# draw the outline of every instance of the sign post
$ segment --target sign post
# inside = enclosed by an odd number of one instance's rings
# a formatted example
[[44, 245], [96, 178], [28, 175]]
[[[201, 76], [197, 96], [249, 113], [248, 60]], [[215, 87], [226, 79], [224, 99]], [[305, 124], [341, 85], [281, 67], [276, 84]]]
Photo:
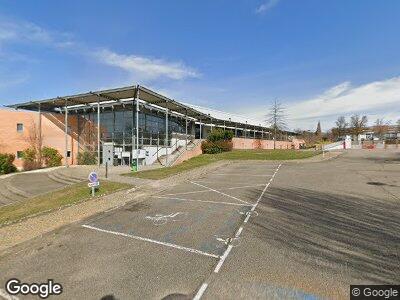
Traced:
[[96, 196], [95, 195], [95, 188], [99, 186], [100, 184], [99, 182], [97, 173], [93, 171], [89, 174], [88, 179], [89, 180], [88, 187], [92, 188], [91, 189], [92, 197]]

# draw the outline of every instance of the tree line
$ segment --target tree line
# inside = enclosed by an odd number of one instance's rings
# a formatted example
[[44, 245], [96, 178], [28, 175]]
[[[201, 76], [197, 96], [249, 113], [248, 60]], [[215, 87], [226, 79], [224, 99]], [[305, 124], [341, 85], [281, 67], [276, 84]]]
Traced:
[[[373, 131], [375, 135], [381, 139], [383, 139], [386, 132], [388, 132], [391, 124], [391, 122], [382, 118], [376, 119], [372, 127], [368, 127], [368, 119], [366, 115], [361, 116], [357, 114], [355, 114], [350, 117], [349, 123], [344, 116], [339, 116], [335, 122], [335, 126], [327, 132], [328, 137], [332, 140], [343, 137], [346, 135], [350, 135], [356, 137], [364, 132], [369, 128]], [[396, 133], [400, 132], [400, 118], [394, 127]]]

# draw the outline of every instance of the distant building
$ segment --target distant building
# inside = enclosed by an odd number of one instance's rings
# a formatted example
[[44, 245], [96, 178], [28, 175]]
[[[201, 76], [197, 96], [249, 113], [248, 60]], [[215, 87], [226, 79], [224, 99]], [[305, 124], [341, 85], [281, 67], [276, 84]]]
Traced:
[[400, 139], [400, 134], [398, 126], [386, 125], [385, 131], [382, 135], [382, 137], [377, 133], [375, 127], [373, 126], [365, 128], [363, 133], [362, 133], [358, 135], [356, 140], [360, 141], [367, 140], [365, 141], [370, 140], [370, 141], [375, 140], [385, 140]]

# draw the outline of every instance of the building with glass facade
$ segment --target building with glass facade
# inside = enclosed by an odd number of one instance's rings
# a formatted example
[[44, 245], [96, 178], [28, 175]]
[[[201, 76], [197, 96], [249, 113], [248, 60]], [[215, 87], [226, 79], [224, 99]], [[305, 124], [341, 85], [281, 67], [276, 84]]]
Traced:
[[[206, 138], [209, 131], [213, 128], [218, 127], [234, 132], [234, 136], [249, 139], [271, 139], [271, 133], [269, 128], [250, 120], [226, 117], [191, 106], [166, 97], [144, 87], [137, 85], [127, 87], [54, 98], [10, 105], [11, 108], [35, 111], [58, 124], [60, 128], [64, 128], [65, 140], [65, 158], [71, 150], [71, 146], [76, 144], [73, 156], [85, 151], [96, 155], [99, 164], [120, 165], [126, 165], [136, 161], [139, 165], [152, 164], [164, 156], [168, 165], [168, 159], [176, 150], [185, 148], [196, 141]], [[291, 133], [283, 132], [280, 136], [281, 141], [291, 139]], [[67, 136], [72, 136], [72, 143]]]

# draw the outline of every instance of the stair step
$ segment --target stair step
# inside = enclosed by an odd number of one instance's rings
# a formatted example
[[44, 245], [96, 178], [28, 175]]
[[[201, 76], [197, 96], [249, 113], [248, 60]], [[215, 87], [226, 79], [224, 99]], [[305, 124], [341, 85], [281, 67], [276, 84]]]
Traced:
[[4, 186], [1, 186], [0, 189], [0, 205], [6, 205], [23, 199], [25, 199], [20, 196], [12, 193]]
[[82, 181], [77, 179], [66, 176], [57, 172], [50, 172], [49, 174], [48, 172], [48, 177], [54, 181], [59, 182], [57, 183], [68, 184], [74, 184]]
[[59, 178], [65, 178], [70, 181], [74, 183], [78, 183], [84, 181], [82, 180], [86, 180], [83, 178], [79, 178], [68, 174], [58, 173], [57, 172], [57, 176], [59, 176]]
[[48, 174], [48, 178], [58, 183], [64, 184], [68, 184], [69, 185], [73, 183], [65, 179], [61, 178], [60, 178], [54, 174], [50, 173]]
[[33, 196], [29, 193], [21, 190], [15, 187], [9, 182], [7, 183], [6, 181], [5, 188], [12, 194], [14, 194], [23, 198], [28, 198]]

